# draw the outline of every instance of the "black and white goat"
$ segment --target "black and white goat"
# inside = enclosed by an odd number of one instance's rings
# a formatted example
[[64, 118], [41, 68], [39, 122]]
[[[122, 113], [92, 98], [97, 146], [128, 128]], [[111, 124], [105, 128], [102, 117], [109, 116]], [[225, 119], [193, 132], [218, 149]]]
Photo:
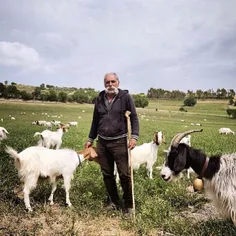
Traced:
[[[191, 146], [191, 135], [188, 135], [184, 137], [180, 140], [180, 143], [183, 143], [189, 146]], [[193, 170], [190, 166], [187, 170], [186, 168], [187, 176], [187, 178], [190, 179], [190, 174], [195, 172]], [[171, 145], [168, 150], [164, 150], [164, 151], [166, 154], [167, 156], [171, 148]]]
[[225, 154], [220, 156], [213, 156], [209, 158], [207, 155], [200, 150], [195, 149], [185, 144], [180, 144], [180, 140], [188, 134], [195, 132], [200, 132], [203, 130], [191, 130], [183, 133], [178, 134], [172, 139], [170, 152], [167, 156], [165, 164], [162, 168], [161, 173], [162, 178], [166, 181], [171, 181], [173, 177], [178, 175], [182, 170], [191, 167], [199, 176], [203, 178], [206, 192], [213, 201], [214, 204], [219, 211], [223, 216], [227, 218], [231, 218], [236, 227], [236, 168], [235, 170], [236, 162], [236, 153], [229, 154]]
[[7, 130], [3, 127], [0, 127], [0, 141], [6, 139], [7, 139], [7, 134], [9, 134]]

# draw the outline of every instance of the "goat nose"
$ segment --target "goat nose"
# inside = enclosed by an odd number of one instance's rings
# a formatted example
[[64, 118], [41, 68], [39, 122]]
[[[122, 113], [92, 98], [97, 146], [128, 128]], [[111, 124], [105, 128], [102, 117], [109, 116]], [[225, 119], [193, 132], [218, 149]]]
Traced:
[[160, 176], [164, 179], [165, 179], [165, 175], [163, 174]]

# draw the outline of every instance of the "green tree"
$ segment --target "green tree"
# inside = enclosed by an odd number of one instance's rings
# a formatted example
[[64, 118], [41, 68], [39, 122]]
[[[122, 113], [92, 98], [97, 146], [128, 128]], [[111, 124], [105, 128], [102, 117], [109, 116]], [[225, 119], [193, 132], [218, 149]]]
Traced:
[[67, 100], [67, 93], [62, 91], [60, 92], [59, 92], [58, 96], [58, 100], [61, 102], [66, 102]]
[[40, 86], [41, 90], [47, 89], [46, 88], [46, 87], [44, 83], [43, 82]]
[[198, 101], [194, 98], [196, 97], [190, 96], [188, 97], [184, 100], [184, 105], [187, 106], [194, 106], [197, 102]]
[[20, 94], [20, 91], [16, 88], [17, 87], [13, 85], [9, 85], [8, 88], [8, 98], [18, 98]]
[[2, 83], [0, 83], [0, 97], [4, 97], [5, 91], [6, 90], [6, 86]]
[[48, 98], [49, 101], [58, 101], [58, 97], [56, 91], [55, 90], [51, 90], [50, 88]]
[[34, 98], [34, 99], [39, 100], [41, 99], [41, 90], [43, 90], [39, 87], [35, 87], [34, 92], [32, 94]]
[[141, 107], [143, 108], [148, 106], [149, 102], [147, 96], [144, 94], [137, 94], [132, 96], [136, 107]]
[[33, 95], [32, 94], [27, 92], [27, 91], [24, 90], [20, 92], [21, 96], [22, 99], [25, 100], [32, 100], [33, 99]]
[[201, 90], [197, 90], [195, 94], [197, 99], [201, 99], [203, 95], [203, 91]]

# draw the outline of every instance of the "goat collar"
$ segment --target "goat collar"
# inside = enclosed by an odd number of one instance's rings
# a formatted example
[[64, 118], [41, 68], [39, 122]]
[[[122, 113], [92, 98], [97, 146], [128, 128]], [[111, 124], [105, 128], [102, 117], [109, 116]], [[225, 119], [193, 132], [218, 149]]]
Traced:
[[200, 175], [199, 178], [203, 178], [206, 170], [208, 166], [209, 160], [208, 156], [207, 158], [206, 156], [205, 163], [204, 164]]
[[79, 164], [78, 166], [80, 166], [82, 162], [80, 156], [80, 154], [78, 154]]

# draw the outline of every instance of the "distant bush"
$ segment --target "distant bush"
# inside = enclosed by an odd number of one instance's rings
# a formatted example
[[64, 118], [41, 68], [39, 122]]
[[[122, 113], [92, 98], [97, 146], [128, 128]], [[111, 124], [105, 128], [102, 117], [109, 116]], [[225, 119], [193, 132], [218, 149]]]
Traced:
[[179, 110], [179, 111], [183, 112], [187, 112], [187, 111], [184, 107], [180, 107]]
[[236, 117], [236, 109], [227, 109], [226, 111], [229, 116], [233, 116], [231, 117], [235, 119]]
[[195, 97], [189, 96], [191, 97], [187, 97], [184, 101], [184, 105], [187, 106], [193, 106], [197, 103], [197, 99], [196, 101]]
[[233, 98], [230, 98], [228, 105], [233, 105], [234, 103], [234, 102]]
[[134, 100], [135, 106], [137, 107], [141, 107], [143, 108], [148, 106], [149, 102], [147, 96], [144, 94], [137, 94], [132, 96]]

